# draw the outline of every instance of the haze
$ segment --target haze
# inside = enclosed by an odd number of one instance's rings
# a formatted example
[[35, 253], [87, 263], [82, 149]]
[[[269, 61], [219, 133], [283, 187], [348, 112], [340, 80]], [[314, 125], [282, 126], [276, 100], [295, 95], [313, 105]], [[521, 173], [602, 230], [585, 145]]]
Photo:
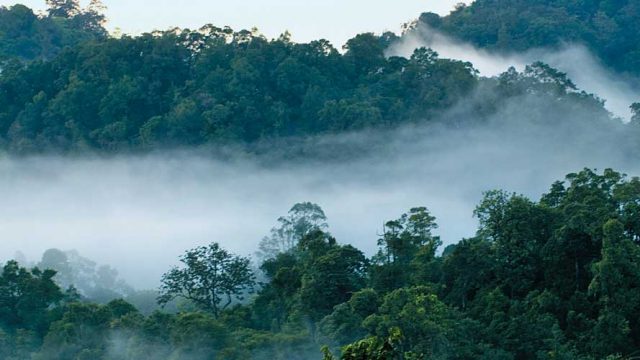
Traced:
[[[500, 110], [491, 123], [463, 129], [429, 126], [407, 127], [391, 132], [364, 132], [304, 141], [305, 152], [322, 151], [325, 156], [312, 159], [282, 160], [277, 157], [236, 155], [223, 159], [202, 153], [160, 153], [144, 156], [105, 158], [74, 158], [40, 157], [24, 159], [4, 158], [0, 160], [0, 227], [4, 244], [0, 257], [6, 260], [19, 250], [35, 261], [47, 248], [74, 249], [93, 260], [115, 266], [132, 285], [141, 288], [156, 287], [161, 274], [174, 264], [185, 249], [215, 241], [238, 254], [253, 255], [261, 238], [295, 202], [311, 201], [322, 205], [329, 219], [330, 230], [341, 243], [350, 243], [372, 255], [384, 221], [394, 219], [413, 206], [427, 206], [437, 218], [444, 243], [449, 244], [474, 235], [476, 226], [472, 213], [484, 190], [499, 189], [521, 193], [536, 199], [556, 180], [560, 180], [568, 173], [587, 167], [602, 169], [608, 167], [634, 175], [640, 174], [637, 163], [626, 159], [613, 134], [606, 134], [585, 125], [584, 114], [534, 114], [530, 120], [522, 115], [522, 108], [542, 108], [534, 99], [517, 99]], [[539, 118], [548, 119], [557, 126], [536, 123]], [[348, 150], [359, 156], [339, 156]], [[317, 160], [331, 158], [333, 152], [339, 160]]]

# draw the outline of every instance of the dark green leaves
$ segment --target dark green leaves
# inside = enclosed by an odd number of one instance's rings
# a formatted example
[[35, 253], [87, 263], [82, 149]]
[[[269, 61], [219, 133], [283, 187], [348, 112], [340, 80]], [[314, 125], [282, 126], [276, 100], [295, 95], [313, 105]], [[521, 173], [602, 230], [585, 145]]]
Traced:
[[196, 248], [188, 251], [181, 258], [184, 268], [174, 268], [162, 277], [161, 295], [158, 299], [161, 304], [165, 304], [176, 298], [184, 298], [192, 302], [200, 309], [209, 312], [215, 316], [219, 316], [220, 312], [230, 306], [234, 299], [242, 300], [245, 293], [252, 291], [255, 283], [255, 278], [250, 266], [250, 259], [230, 254], [216, 243], [212, 243], [208, 246]]

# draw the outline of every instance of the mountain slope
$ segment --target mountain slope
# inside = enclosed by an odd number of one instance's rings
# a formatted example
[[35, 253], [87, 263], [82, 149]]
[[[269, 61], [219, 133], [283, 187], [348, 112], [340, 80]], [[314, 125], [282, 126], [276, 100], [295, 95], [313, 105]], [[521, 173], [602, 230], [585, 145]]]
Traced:
[[608, 65], [618, 71], [640, 76], [640, 0], [562, 0], [558, 1], [536, 0], [478, 0], [467, 6], [460, 5], [448, 16], [442, 17], [432, 13], [425, 13], [420, 18], [420, 22], [462, 40], [470, 42], [479, 47], [510, 52], [518, 52], [534, 48], [559, 46], [564, 42], [576, 42], [585, 44]]

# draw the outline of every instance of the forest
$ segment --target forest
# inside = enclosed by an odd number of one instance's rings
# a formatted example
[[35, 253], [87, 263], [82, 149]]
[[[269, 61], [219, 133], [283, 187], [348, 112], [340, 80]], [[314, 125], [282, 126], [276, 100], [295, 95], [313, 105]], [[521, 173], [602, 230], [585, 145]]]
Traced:
[[585, 45], [610, 67], [622, 73], [628, 73], [636, 76], [640, 74], [640, 30], [637, 19], [640, 15], [640, 3], [634, 0], [563, 0], [557, 1], [535, 0], [518, 0], [514, 1], [500, 0], [478, 0], [469, 5], [460, 4], [449, 16], [441, 17], [433, 13], [423, 13], [418, 22], [481, 47], [506, 52], [514, 52], [546, 47], [555, 47], [570, 43], [580, 43]]
[[[378, 248], [373, 255], [332, 234], [326, 212], [315, 202], [299, 202], [283, 215], [248, 257], [226, 250], [221, 239], [185, 250], [156, 282], [161, 285], [153, 290], [134, 290], [112, 266], [101, 266], [75, 252], [49, 248], [38, 262], [3, 259], [0, 275], [0, 358], [10, 360], [256, 359], [393, 360], [443, 359], [452, 360], [625, 360], [640, 357], [640, 178], [612, 170], [579, 167], [552, 185], [538, 198], [488, 188], [472, 214], [479, 224], [474, 235], [445, 246], [429, 204], [418, 203], [393, 219], [378, 219], [384, 225], [378, 236], [365, 240]], [[606, 111], [604, 99], [580, 89], [566, 74], [540, 61], [520, 69], [510, 68], [494, 78], [482, 76], [470, 62], [447, 59], [427, 47], [417, 48], [410, 58], [387, 56], [387, 50], [405, 34], [358, 34], [339, 49], [325, 39], [296, 44], [288, 33], [269, 40], [257, 30], [240, 30], [208, 24], [196, 30], [178, 28], [135, 35], [108, 34], [102, 2], [94, 0], [85, 8], [77, 0], [47, 0], [48, 12], [37, 14], [23, 4], [0, 8], [0, 155], [19, 158], [42, 155], [68, 156], [149, 154], [157, 151], [227, 149], [252, 154], [276, 153], [281, 157], [348, 157], [378, 149], [368, 141], [338, 155], [325, 137], [430, 125], [445, 129], [476, 129], [497, 124], [525, 133], [539, 127], [565, 134], [598, 134], [586, 146], [615, 146], [627, 161], [637, 163], [640, 146], [640, 103], [630, 104], [633, 115], [627, 122]], [[632, 0], [546, 1], [478, 0], [445, 16], [427, 13], [405, 27], [406, 33], [421, 25], [488, 50], [506, 53], [578, 43], [586, 45], [606, 66], [632, 79], [640, 73], [640, 2]], [[308, 148], [295, 145], [313, 138]]]
[[[324, 39], [303, 44], [291, 42], [288, 33], [270, 41], [255, 30], [236, 30], [207, 25], [198, 30], [176, 29], [116, 38], [106, 35], [98, 1], [83, 10], [76, 1], [51, 1], [49, 14], [41, 18], [22, 5], [0, 9], [0, 57], [2, 72], [0, 79], [0, 149], [10, 154], [59, 153], [104, 153], [141, 152], [162, 149], [214, 147], [229, 144], [241, 144], [251, 150], [257, 144], [278, 139], [340, 133], [372, 128], [383, 129], [406, 124], [440, 123], [457, 127], [462, 120], [445, 117], [455, 105], [464, 103], [474, 115], [473, 122], [480, 123], [510, 99], [531, 93], [552, 98], [561, 97], [574, 108], [576, 102], [612, 131], [623, 124], [613, 124], [600, 99], [580, 90], [562, 73], [542, 63], [536, 63], [519, 72], [512, 68], [496, 78], [481, 77], [470, 63], [440, 58], [436, 52], [426, 48], [418, 48], [410, 58], [384, 56], [386, 49], [401, 37], [393, 33], [356, 35], [340, 50]], [[462, 7], [443, 20], [443, 24], [454, 23], [465, 12], [480, 13], [484, 2], [480, 0], [469, 7]], [[535, 45], [552, 45], [562, 40], [554, 38]], [[483, 93], [481, 101], [467, 101], [476, 93]], [[475, 34], [490, 34], [492, 30], [481, 28]], [[465, 24], [472, 26], [478, 19], [465, 19]], [[501, 8], [519, 11], [515, 5]], [[560, 39], [568, 41], [574, 39], [568, 35]], [[434, 18], [423, 14], [423, 21]], [[521, 49], [516, 43], [509, 48]]]
[[[101, 302], [91, 301], [88, 296], [100, 297], [72, 286], [61, 287], [72, 273], [68, 268], [75, 260], [56, 250], [47, 251], [40, 265], [48, 268], [25, 268], [15, 261], [6, 262], [0, 276], [0, 349], [3, 359], [317, 359], [554, 359], [631, 359], [640, 346], [640, 181], [609, 169], [599, 172], [586, 169], [557, 182], [537, 201], [505, 191], [487, 191], [474, 213], [480, 224], [476, 236], [442, 249], [441, 239], [433, 234], [438, 222], [426, 207], [416, 207], [388, 222], [377, 242], [380, 251], [370, 258], [353, 246], [340, 243], [328, 231], [327, 216], [317, 204], [297, 203], [261, 242], [255, 256], [259, 262], [229, 253], [216, 242], [186, 251], [180, 258], [181, 266], [169, 269], [163, 276], [156, 300], [162, 307], [142, 312], [124, 299]], [[102, 267], [97, 273], [110, 273]]]

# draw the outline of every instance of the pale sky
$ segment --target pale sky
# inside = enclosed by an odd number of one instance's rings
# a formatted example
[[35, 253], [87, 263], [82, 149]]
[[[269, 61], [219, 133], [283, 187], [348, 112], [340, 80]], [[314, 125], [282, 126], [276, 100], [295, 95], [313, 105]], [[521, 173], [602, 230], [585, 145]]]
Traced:
[[[430, 11], [442, 14], [448, 13], [460, 0], [317, 0], [313, 1], [295, 0], [255, 0], [233, 1], [201, 0], [178, 1], [174, 0], [102, 0], [108, 8], [109, 29], [121, 28], [124, 33], [137, 33], [177, 26], [185, 28], [197, 28], [209, 22], [217, 26], [228, 25], [235, 29], [239, 29], [256, 27], [269, 38], [276, 37], [287, 29], [291, 32], [295, 41], [304, 42], [321, 38], [329, 39], [337, 48], [356, 34], [369, 31], [380, 32], [387, 30], [398, 32], [402, 24], [418, 17], [422, 12]], [[45, 8], [45, 0], [0, 0], [0, 5], [8, 6], [21, 3], [39, 11]], [[86, 5], [87, 0], [81, 2]]]

